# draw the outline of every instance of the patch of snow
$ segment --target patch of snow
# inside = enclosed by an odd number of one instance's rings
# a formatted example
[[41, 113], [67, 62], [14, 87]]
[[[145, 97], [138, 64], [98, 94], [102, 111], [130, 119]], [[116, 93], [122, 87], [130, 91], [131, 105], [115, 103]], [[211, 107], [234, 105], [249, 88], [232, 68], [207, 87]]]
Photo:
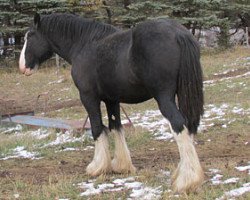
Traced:
[[237, 170], [241, 172], [249, 170], [248, 171], [249, 176], [250, 174], [250, 160], [248, 163], [249, 165], [245, 166], [241, 166], [235, 167]]
[[171, 174], [171, 172], [169, 171], [161, 170], [161, 172], [163, 175], [168, 177], [169, 178]]
[[208, 170], [210, 171], [208, 172], [215, 174], [221, 172], [219, 169], [215, 169], [213, 168]]
[[211, 179], [210, 180], [212, 183], [212, 185], [226, 184], [237, 183], [239, 180], [240, 179], [235, 177], [227, 179], [223, 181], [220, 179], [224, 176], [219, 174], [218, 174], [216, 175]]
[[162, 132], [161, 134], [157, 134], [157, 136], [155, 133], [155, 139], [158, 140], [169, 140], [173, 138], [173, 135], [171, 133], [167, 132]]
[[88, 150], [94, 149], [94, 146], [86, 146], [83, 150], [87, 151]]
[[129, 189], [136, 188], [134, 189], [138, 188], [142, 188], [141, 187], [143, 184], [140, 182], [134, 181], [136, 182], [129, 182], [124, 184], [125, 187]]
[[224, 124], [223, 123], [222, 128], [227, 128], [227, 126], [228, 125]]
[[233, 177], [234, 178], [230, 178], [223, 181], [222, 184], [224, 184], [237, 183], [239, 180], [239, 178]]
[[63, 92], [61, 91], [67, 91], [71, 89], [69, 88], [64, 88], [59, 91]]
[[19, 124], [18, 123], [15, 127], [3, 128], [2, 128], [0, 133], [5, 134], [18, 133], [22, 131], [23, 129], [23, 127]]
[[238, 170], [241, 171], [245, 171], [250, 169], [250, 166], [240, 166], [238, 167], [234, 167]]
[[61, 78], [61, 79], [54, 81], [49, 82], [48, 85], [62, 83], [64, 80], [64, 78]]
[[222, 200], [231, 198], [236, 197], [242, 196], [244, 194], [248, 192], [250, 192], [250, 182], [243, 184], [243, 186], [239, 188], [234, 189], [227, 192], [225, 192], [225, 193], [222, 197], [218, 198], [215, 199], [218, 200]]
[[34, 138], [41, 140], [39, 139], [43, 139], [49, 136], [50, 134], [48, 130], [49, 129], [45, 129], [39, 128], [38, 130], [32, 131], [30, 132], [31, 136], [36, 137]]
[[[170, 132], [169, 124], [168, 120], [164, 118], [159, 110], [146, 110], [145, 112], [132, 114], [133, 115], [129, 117], [135, 126], [140, 126], [147, 129], [153, 134], [155, 139], [158, 140], [169, 140], [173, 138], [173, 136]], [[122, 123], [126, 123], [127, 121], [128, 120], [123, 120]]]
[[[170, 141], [174, 137], [171, 133], [168, 120], [164, 118], [159, 110], [146, 110], [145, 112], [137, 113], [132, 114], [130, 117], [131, 120], [135, 126], [140, 126], [149, 130], [153, 135], [156, 140], [165, 140]], [[223, 122], [222, 128], [228, 128], [228, 125], [237, 120], [235, 119], [224, 119], [226, 118], [224, 116], [228, 113], [246, 115], [250, 114], [250, 109], [245, 109], [240, 106], [241, 105], [234, 106], [234, 107], [226, 103], [223, 103], [220, 105], [209, 104], [204, 107], [205, 111], [202, 119], [201, 120], [200, 125], [198, 128], [199, 131], [208, 130], [206, 129], [213, 127], [217, 123], [213, 122], [215, 121]], [[126, 123], [128, 121], [123, 119], [122, 123]]]
[[209, 85], [211, 85], [209, 86], [214, 85], [214, 83], [221, 82], [227, 80], [235, 79], [239, 78], [246, 77], [250, 76], [250, 72], [246, 72], [246, 73], [230, 77], [225, 77], [220, 79], [212, 80], [207, 80], [203, 82], [205, 86]]
[[19, 146], [14, 149], [13, 150], [13, 154], [12, 156], [8, 156], [0, 159], [1, 160], [6, 160], [14, 158], [22, 158], [33, 159], [31, 160], [36, 159], [41, 159], [36, 157], [37, 155], [38, 157], [38, 153], [34, 152], [27, 152], [29, 151], [25, 150], [25, 147], [21, 146]]
[[245, 109], [240, 106], [240, 104], [239, 104], [236, 106], [231, 106], [227, 104], [224, 103], [220, 105], [209, 104], [204, 106], [205, 111], [202, 119], [201, 120], [200, 125], [198, 128], [199, 131], [207, 130], [208, 128], [212, 127], [217, 123], [214, 123], [214, 121], [219, 122], [223, 122], [222, 128], [228, 128], [228, 124], [229, 125], [237, 120], [235, 119], [230, 119], [230, 120], [223, 118], [227, 113], [229, 114], [233, 114], [246, 115], [250, 114], [250, 109]]
[[217, 174], [210, 179], [210, 180], [212, 183], [212, 185], [217, 185], [222, 184], [221, 178], [222, 180], [223, 175], [219, 174]]
[[59, 152], [72, 151], [79, 151], [79, 148], [77, 148], [67, 147], [67, 148], [57, 151], [55, 151], [56, 153]]
[[120, 179], [116, 179], [112, 182], [116, 185], [120, 185], [118, 186], [123, 185], [124, 185], [126, 181], [127, 182], [131, 182], [136, 180], [135, 179], [134, 177], [128, 177], [126, 178]]
[[116, 186], [114, 184], [110, 183], [102, 183], [104, 184], [99, 184], [98, 187], [98, 189], [103, 190], [105, 190], [109, 188], [113, 188]]
[[84, 134], [83, 136], [78, 138], [74, 137], [73, 136], [72, 132], [68, 131], [67, 131], [64, 133], [61, 132], [57, 133], [57, 136], [55, 140], [43, 146], [45, 147], [49, 146], [53, 146], [57, 145], [71, 142], [84, 141]]
[[160, 186], [156, 188], [148, 187], [146, 187], [138, 189], [132, 189], [132, 192], [129, 197], [131, 197], [127, 199], [130, 200], [134, 199], [137, 200], [137, 199], [144, 200], [150, 200], [155, 199], [153, 200], [160, 199], [161, 197], [161, 192], [162, 194], [161, 186]]
[[79, 188], [84, 190], [86, 190], [79, 195], [82, 196], [89, 196], [107, 192], [115, 192], [125, 190], [129, 190], [131, 191], [128, 198], [126, 199], [135, 200], [133, 199], [147, 200], [156, 199], [160, 199], [162, 193], [161, 186], [156, 188], [149, 187], [145, 186], [142, 182], [135, 181], [135, 177], [129, 177], [127, 178], [116, 179], [111, 182], [113, 183], [109, 183], [95, 184], [95, 180], [90, 180], [87, 182], [85, 182], [77, 184]]

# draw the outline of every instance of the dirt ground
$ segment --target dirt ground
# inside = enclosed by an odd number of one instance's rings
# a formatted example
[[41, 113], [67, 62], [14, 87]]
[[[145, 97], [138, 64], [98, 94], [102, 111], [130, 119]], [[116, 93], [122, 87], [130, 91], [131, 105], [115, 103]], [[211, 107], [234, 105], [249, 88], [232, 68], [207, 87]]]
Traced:
[[[77, 91], [74, 87], [68, 70], [62, 71], [61, 77], [53, 73], [48, 73], [44, 68], [41, 75], [34, 75], [36, 80], [33, 85], [29, 86], [30, 82], [25, 79], [18, 74], [2, 74], [6, 83], [0, 82], [0, 114], [12, 114], [16, 112], [23, 112], [32, 110], [36, 111], [37, 115], [42, 115], [57, 117], [57, 111], [66, 109], [60, 117], [65, 116], [64, 112], [67, 113], [67, 109], [72, 109], [67, 116], [73, 116], [73, 118], [82, 118], [86, 113], [81, 107]], [[86, 177], [85, 169], [92, 159], [93, 151], [75, 151], [62, 154], [53, 154], [40, 160], [20, 159], [14, 159], [6, 161], [0, 161], [0, 183], [5, 185], [21, 180], [26, 184], [37, 185], [44, 185], [56, 183], [61, 176], [66, 177], [76, 176], [81, 177]], [[224, 129], [221, 128], [221, 122], [216, 122], [211, 129], [203, 131], [206, 134], [198, 134], [195, 138], [196, 146], [198, 154], [205, 172], [210, 168], [220, 168], [226, 173], [238, 174], [233, 171], [235, 166], [246, 165], [250, 160], [250, 132], [248, 117], [245, 121], [237, 123], [231, 127]], [[179, 156], [178, 149], [175, 142], [170, 141], [154, 140], [138, 145], [131, 145], [131, 154], [133, 162], [139, 172], [144, 170], [156, 172], [161, 169], [167, 169], [171, 170], [176, 167], [179, 160]], [[241, 65], [237, 68], [231, 66], [228, 71], [224, 73], [211, 73], [205, 75], [205, 80], [212, 80], [216, 81], [225, 78], [231, 78], [243, 75], [250, 72], [249, 65]], [[2, 199], [8, 199], [9, 188], [7, 187], [1, 190], [2, 194]], [[126, 109], [133, 112], [133, 107], [127, 106]], [[247, 173], [238, 175], [242, 177], [249, 176]], [[128, 130], [128, 135], [132, 135], [134, 131]], [[71, 91], [67, 97], [65, 91]], [[249, 99], [247, 100], [246, 105], [249, 106]], [[51, 180], [51, 175], [57, 176]], [[205, 179], [209, 180], [209, 174]], [[73, 113], [78, 114], [74, 117]], [[42, 96], [37, 100], [39, 95]], [[46, 79], [46, 81], [40, 81]]]

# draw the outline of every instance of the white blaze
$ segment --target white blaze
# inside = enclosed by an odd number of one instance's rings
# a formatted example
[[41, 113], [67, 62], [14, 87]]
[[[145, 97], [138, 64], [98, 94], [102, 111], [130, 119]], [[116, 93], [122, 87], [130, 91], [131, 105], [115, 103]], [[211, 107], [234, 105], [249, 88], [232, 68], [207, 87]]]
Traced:
[[25, 73], [26, 69], [25, 54], [25, 52], [27, 44], [27, 38], [28, 32], [27, 32], [24, 38], [25, 42], [20, 55], [19, 64], [19, 68], [22, 73]]

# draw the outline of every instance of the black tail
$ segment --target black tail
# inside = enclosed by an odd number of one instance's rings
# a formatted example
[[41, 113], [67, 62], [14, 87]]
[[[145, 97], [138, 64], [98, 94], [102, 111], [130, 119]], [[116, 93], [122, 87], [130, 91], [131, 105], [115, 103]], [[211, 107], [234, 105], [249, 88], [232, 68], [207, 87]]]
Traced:
[[200, 118], [204, 111], [203, 106], [204, 102], [203, 91], [203, 79], [201, 66], [200, 61], [200, 52], [198, 43], [195, 40], [192, 35], [187, 33], [188, 34], [179, 34], [176, 36], [177, 42], [180, 47], [181, 51], [181, 60], [178, 79], [177, 88], [177, 93], [179, 109], [186, 121], [186, 125], [190, 133], [196, 133], [200, 122]]

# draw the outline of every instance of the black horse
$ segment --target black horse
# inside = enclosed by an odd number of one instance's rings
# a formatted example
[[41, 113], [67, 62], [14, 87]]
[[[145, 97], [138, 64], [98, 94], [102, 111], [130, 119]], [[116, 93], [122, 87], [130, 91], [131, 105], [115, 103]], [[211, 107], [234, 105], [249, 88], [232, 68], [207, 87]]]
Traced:
[[[203, 110], [203, 94], [202, 71], [200, 63], [200, 54], [198, 44], [188, 30], [173, 20], [165, 19], [152, 20], [141, 23], [131, 30], [121, 30], [110, 25], [68, 14], [53, 14], [41, 17], [37, 13], [34, 18], [34, 24], [26, 34], [24, 46], [20, 56], [19, 67], [21, 72], [27, 75], [31, 75], [35, 66], [50, 58], [54, 52], [58, 54], [72, 65], [72, 76], [75, 84], [79, 91], [81, 100], [89, 115], [91, 124], [93, 137], [95, 141], [95, 151], [93, 161], [87, 166], [87, 173], [94, 176], [111, 171], [122, 173], [135, 172], [124, 136], [124, 132], [121, 124], [119, 103], [139, 103], [154, 98], [157, 102], [160, 110], [163, 115], [170, 123], [171, 130], [178, 145], [180, 156], [180, 162], [173, 178], [174, 190], [180, 192], [190, 191], [197, 188], [203, 180], [203, 172], [192, 139], [192, 134], [196, 133]], [[115, 131], [115, 153], [112, 162], [110, 156], [107, 135], [109, 131]], [[109, 130], [103, 125], [100, 107], [101, 100], [106, 104], [109, 121]]]

